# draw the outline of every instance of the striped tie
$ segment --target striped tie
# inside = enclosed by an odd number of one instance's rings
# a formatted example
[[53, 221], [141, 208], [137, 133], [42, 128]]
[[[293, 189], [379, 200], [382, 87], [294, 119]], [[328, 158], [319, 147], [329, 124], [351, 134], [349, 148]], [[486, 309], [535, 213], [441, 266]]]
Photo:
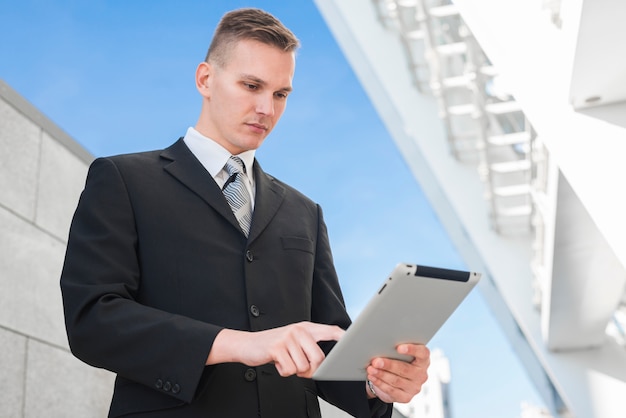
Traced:
[[244, 183], [244, 174], [246, 170], [242, 161], [239, 157], [231, 156], [224, 167], [225, 171], [229, 174], [229, 178], [225, 183], [222, 190], [233, 212], [239, 223], [242, 230], [247, 238], [249, 231], [252, 218], [252, 209], [250, 195]]

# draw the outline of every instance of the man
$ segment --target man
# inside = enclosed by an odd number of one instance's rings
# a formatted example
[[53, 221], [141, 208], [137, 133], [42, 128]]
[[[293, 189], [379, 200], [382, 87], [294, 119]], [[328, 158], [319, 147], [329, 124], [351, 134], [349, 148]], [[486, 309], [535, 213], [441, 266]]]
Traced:
[[109, 415], [113, 417], [320, 417], [317, 395], [355, 416], [391, 416], [390, 402], [411, 400], [425, 380], [430, 354], [424, 345], [401, 344], [398, 350], [415, 358], [412, 363], [376, 358], [368, 368], [368, 382], [315, 382], [310, 378], [330, 348], [328, 342], [338, 340], [350, 323], [334, 269], [326, 229], [320, 207], [294, 189], [265, 173], [253, 155], [280, 119], [291, 91], [298, 39], [272, 15], [257, 9], [241, 9], [226, 14], [217, 28], [206, 58], [196, 69], [196, 83], [203, 100], [198, 124], [166, 150], [96, 159], [90, 168], [87, 181], [73, 220], [61, 282], [69, 341], [74, 354], [85, 362], [118, 373]]

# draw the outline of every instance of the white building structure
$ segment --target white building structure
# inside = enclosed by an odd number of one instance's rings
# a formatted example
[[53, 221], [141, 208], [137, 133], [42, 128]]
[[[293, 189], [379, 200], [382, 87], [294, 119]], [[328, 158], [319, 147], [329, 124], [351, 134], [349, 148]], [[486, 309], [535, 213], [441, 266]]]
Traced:
[[521, 413], [520, 418], [552, 418], [552, 415], [544, 408], [539, 407], [526, 403], [522, 403], [521, 408]]
[[626, 35], [626, 2], [605, 0], [457, 0], [452, 4], [445, 0], [315, 0], [321, 12], [427, 196], [470, 269], [484, 272], [481, 290], [553, 416], [588, 418], [620, 418], [626, 415], [626, 349], [624, 341], [626, 302], [626, 199], [621, 196], [626, 175], [626, 59], [619, 43]]

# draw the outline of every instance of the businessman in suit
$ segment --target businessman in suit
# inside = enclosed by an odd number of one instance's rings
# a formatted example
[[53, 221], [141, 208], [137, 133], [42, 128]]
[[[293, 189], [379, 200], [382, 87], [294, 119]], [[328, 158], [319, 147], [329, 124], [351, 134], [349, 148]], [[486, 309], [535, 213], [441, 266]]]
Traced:
[[419, 391], [426, 378], [430, 354], [424, 345], [402, 344], [397, 350], [416, 359], [410, 363], [377, 357], [368, 365], [368, 382], [317, 382], [310, 379], [330, 348], [350, 324], [335, 271], [321, 208], [301, 193], [263, 171], [254, 154], [281, 117], [292, 87], [298, 39], [273, 16], [258, 9], [240, 9], [226, 14], [218, 25], [206, 58], [196, 69], [196, 84], [203, 101], [197, 125], [166, 150], [95, 159], [92, 164], [71, 227], [61, 282], [68, 337], [73, 354], [87, 363], [117, 373], [109, 417], [320, 417], [318, 395], [357, 417], [391, 415], [391, 401], [407, 402]]

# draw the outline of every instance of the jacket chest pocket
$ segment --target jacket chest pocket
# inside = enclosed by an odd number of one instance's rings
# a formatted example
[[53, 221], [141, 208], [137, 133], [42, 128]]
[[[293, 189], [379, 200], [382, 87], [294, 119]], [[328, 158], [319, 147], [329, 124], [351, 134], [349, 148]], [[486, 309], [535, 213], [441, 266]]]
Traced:
[[314, 255], [314, 242], [308, 238], [294, 237], [288, 236], [286, 237], [281, 237], [281, 241], [283, 250], [292, 250], [303, 251]]

